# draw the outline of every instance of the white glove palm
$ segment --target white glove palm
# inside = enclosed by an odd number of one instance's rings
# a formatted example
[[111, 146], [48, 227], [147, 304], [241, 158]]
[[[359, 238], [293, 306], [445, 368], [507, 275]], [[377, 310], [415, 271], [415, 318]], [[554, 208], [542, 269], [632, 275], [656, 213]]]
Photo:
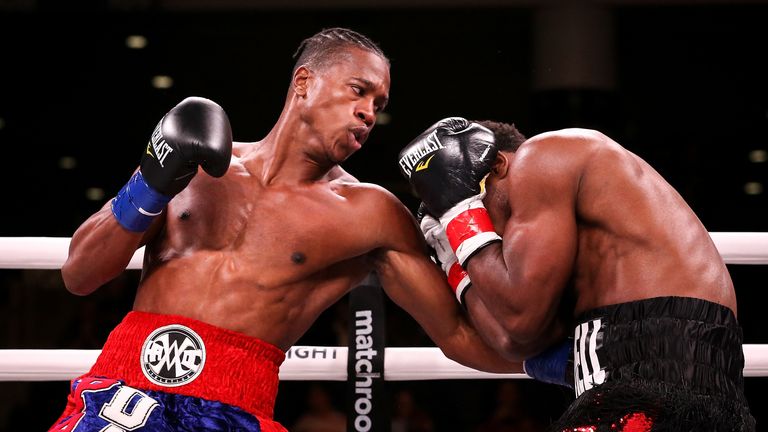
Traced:
[[459, 263], [456, 255], [451, 247], [443, 225], [435, 218], [425, 213], [420, 222], [420, 227], [427, 243], [435, 252], [437, 264], [439, 264], [448, 277], [448, 282], [452, 289], [458, 301], [463, 304], [464, 300], [464, 296], [471, 283], [469, 276]]

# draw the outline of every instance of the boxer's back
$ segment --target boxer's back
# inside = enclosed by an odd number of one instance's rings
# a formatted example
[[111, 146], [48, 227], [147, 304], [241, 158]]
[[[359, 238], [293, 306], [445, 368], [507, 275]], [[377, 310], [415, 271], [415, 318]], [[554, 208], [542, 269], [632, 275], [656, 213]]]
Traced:
[[138, 310], [181, 315], [254, 336], [284, 348], [289, 347], [311, 324], [321, 312], [336, 301], [371, 269], [364, 256], [376, 246], [375, 234], [366, 226], [370, 219], [366, 201], [374, 191], [367, 187], [329, 178], [301, 185], [263, 184], [263, 162], [249, 158], [239, 159], [236, 153], [229, 171], [221, 180], [199, 175], [169, 206], [164, 232], [147, 246], [149, 256], [134, 307]]
[[573, 279], [577, 297], [576, 314], [600, 306], [659, 296], [691, 296], [719, 303], [737, 311], [731, 279], [706, 229], [680, 195], [647, 163], [599, 132], [575, 129], [547, 134], [532, 145], [540, 146], [539, 157], [546, 158], [549, 152], [562, 153], [557, 159], [568, 161], [562, 171], [573, 178], [575, 198], [575, 212], [578, 230], [578, 246]]

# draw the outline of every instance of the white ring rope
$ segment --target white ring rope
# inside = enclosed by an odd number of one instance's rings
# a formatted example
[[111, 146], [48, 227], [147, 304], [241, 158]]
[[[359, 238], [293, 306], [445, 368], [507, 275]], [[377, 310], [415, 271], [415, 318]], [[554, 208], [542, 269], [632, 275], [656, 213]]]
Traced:
[[[66, 237], [0, 237], [0, 268], [9, 269], [60, 269], [67, 258], [70, 238]], [[768, 232], [712, 232], [710, 234], [718, 250], [727, 264], [768, 264]], [[142, 248], [136, 251], [128, 266], [128, 269], [141, 269], [144, 249]]]
[[[99, 354], [101, 350], [14, 350], [0, 350], [0, 381], [68, 381], [87, 372]], [[437, 348], [421, 347], [417, 348], [386, 348], [384, 367], [386, 381], [440, 380], [445, 379], [514, 379], [529, 378], [524, 374], [497, 374], [478, 371], [461, 365], [449, 359]], [[347, 347], [328, 347], [294, 346], [288, 351], [285, 362], [281, 366], [279, 376], [282, 381], [347, 381]], [[743, 344], [745, 358], [744, 377], [768, 376], [768, 345]]]
[[[0, 351], [0, 381], [36, 381], [69, 380], [88, 372], [101, 350], [33, 350], [8, 349]], [[386, 381], [400, 381], [452, 379], [513, 378], [527, 378], [526, 374], [495, 374], [477, 371], [450, 360], [437, 348], [386, 348], [384, 369]], [[67, 257], [70, 237], [0, 237], [0, 269], [60, 269]], [[280, 371], [280, 380], [292, 380], [347, 381], [347, 347], [303, 347], [297, 346], [290, 349]], [[711, 236], [724, 261], [729, 264], [768, 264], [768, 232], [711, 232]], [[745, 357], [744, 377], [768, 376], [768, 345], [747, 344], [743, 346]], [[137, 250], [127, 269], [141, 269], [144, 251], [142, 247]]]
[[[0, 381], [45, 381], [70, 380], [87, 372], [99, 354], [101, 350], [33, 350], [0, 350]], [[404, 381], [438, 379], [525, 378], [526, 374], [495, 374], [478, 371], [461, 365], [449, 359], [437, 348], [418, 347], [420, 348], [386, 348], [384, 368], [386, 381]], [[286, 359], [281, 367], [279, 376], [281, 380], [294, 380], [347, 381], [347, 347], [293, 346], [286, 354]]]

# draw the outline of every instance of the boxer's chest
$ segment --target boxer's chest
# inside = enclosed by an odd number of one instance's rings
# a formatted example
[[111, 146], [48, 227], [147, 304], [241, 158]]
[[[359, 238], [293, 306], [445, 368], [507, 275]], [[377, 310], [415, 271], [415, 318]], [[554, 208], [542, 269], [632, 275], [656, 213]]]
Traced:
[[238, 262], [247, 264], [251, 271], [268, 273], [285, 277], [307, 275], [366, 253], [372, 249], [366, 229], [366, 216], [359, 214], [357, 206], [325, 184], [299, 188], [267, 188], [233, 184], [206, 185], [199, 183], [192, 192], [178, 196], [169, 210], [166, 235], [169, 246], [178, 250], [212, 249], [225, 251], [235, 254]]

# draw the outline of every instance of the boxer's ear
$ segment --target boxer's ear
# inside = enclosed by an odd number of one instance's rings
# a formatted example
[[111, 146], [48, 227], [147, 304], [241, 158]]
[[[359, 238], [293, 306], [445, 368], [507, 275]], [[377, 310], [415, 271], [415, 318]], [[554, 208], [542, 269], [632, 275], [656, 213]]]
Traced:
[[306, 66], [302, 66], [298, 67], [293, 76], [292, 83], [292, 87], [295, 93], [300, 96], [305, 96], [307, 92], [308, 84], [311, 74], [310, 70]]
[[507, 175], [509, 168], [509, 159], [507, 155], [503, 152], [499, 151], [491, 167], [491, 174], [495, 177], [499, 178], [503, 178]]

